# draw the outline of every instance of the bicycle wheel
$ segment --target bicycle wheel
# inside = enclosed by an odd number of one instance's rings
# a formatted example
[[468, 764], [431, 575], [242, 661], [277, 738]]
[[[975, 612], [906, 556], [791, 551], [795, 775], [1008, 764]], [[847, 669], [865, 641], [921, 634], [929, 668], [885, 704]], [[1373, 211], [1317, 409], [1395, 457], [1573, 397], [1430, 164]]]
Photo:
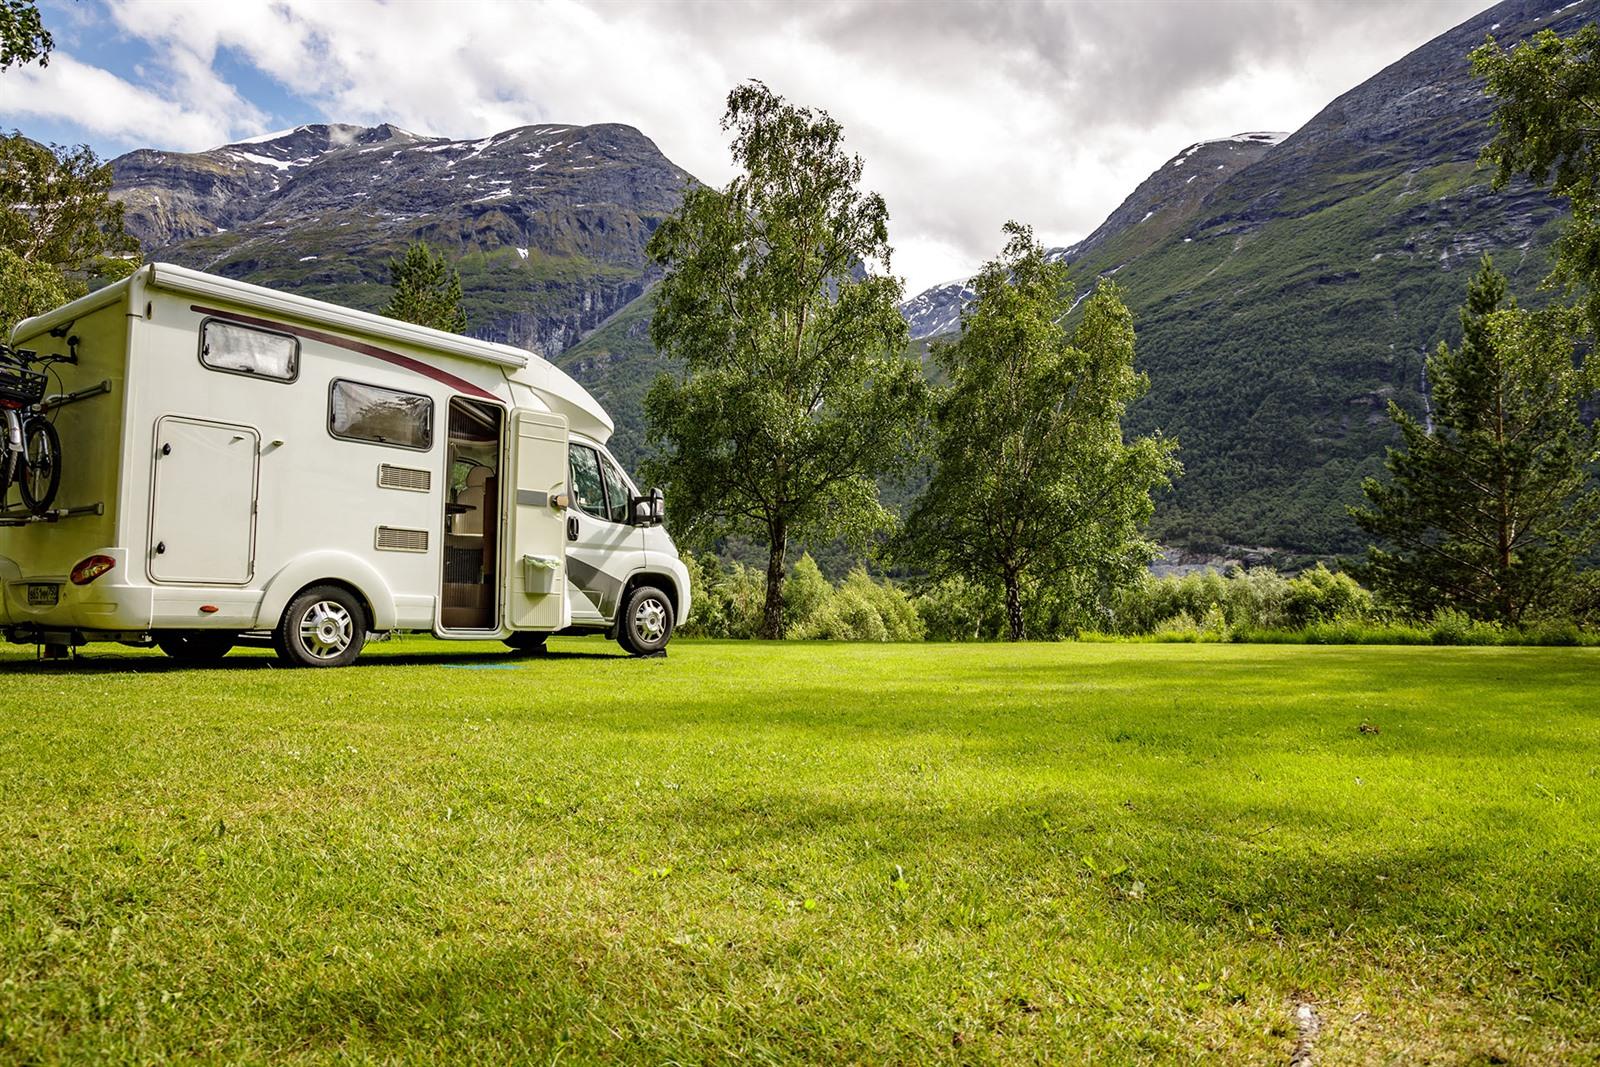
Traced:
[[54, 427], [47, 419], [36, 417], [27, 421], [23, 431], [23, 449], [18, 480], [18, 488], [24, 504], [36, 515], [46, 513], [53, 502], [60, 483], [60, 439]]

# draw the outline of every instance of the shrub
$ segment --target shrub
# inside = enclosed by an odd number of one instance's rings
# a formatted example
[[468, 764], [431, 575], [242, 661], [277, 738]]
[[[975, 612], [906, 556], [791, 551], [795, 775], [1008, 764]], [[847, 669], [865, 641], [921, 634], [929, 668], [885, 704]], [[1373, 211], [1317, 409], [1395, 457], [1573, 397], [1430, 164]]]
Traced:
[[960, 641], [998, 638], [1001, 634], [1003, 611], [997, 593], [958, 577], [951, 577], [927, 587], [912, 603], [924, 625], [927, 639], [935, 641]]
[[738, 562], [724, 564], [713, 555], [698, 557], [686, 552], [683, 557], [691, 582], [692, 602], [689, 618], [679, 621], [678, 630], [682, 635], [722, 638], [751, 638], [759, 632], [765, 600], [765, 575]]
[[862, 567], [856, 567], [810, 617], [794, 629], [792, 635], [797, 638], [854, 641], [914, 641], [923, 639], [925, 629], [914, 605], [904, 592], [887, 580], [875, 581]]
[[791, 629], [804, 626], [824, 609], [833, 595], [833, 589], [812, 556], [807, 552], [797, 561], [783, 583], [786, 625]]

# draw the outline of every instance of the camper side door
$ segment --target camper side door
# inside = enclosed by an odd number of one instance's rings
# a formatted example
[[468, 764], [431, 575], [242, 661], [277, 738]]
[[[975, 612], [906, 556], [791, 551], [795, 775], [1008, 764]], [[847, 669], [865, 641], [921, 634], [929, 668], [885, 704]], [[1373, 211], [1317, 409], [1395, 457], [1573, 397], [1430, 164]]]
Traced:
[[504, 613], [505, 624], [511, 629], [558, 630], [570, 623], [566, 594], [565, 515], [556, 500], [566, 493], [568, 430], [566, 416], [523, 410], [512, 413], [508, 455], [511, 477], [507, 482], [507, 516]]

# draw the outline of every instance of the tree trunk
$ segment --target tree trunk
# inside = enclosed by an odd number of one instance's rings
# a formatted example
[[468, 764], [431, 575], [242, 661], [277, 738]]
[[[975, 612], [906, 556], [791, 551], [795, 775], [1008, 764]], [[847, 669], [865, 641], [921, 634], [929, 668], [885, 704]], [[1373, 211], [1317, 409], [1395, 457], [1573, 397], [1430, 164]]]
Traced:
[[783, 587], [785, 576], [786, 539], [787, 533], [785, 522], [780, 521], [773, 524], [770, 531], [769, 558], [766, 575], [766, 594], [761, 632], [761, 638], [780, 641], [785, 635]]
[[1004, 576], [1005, 592], [1008, 626], [1008, 639], [1012, 641], [1021, 641], [1025, 637], [1024, 620], [1020, 598], [1020, 587], [1019, 576], [1015, 570], [1007, 570]]

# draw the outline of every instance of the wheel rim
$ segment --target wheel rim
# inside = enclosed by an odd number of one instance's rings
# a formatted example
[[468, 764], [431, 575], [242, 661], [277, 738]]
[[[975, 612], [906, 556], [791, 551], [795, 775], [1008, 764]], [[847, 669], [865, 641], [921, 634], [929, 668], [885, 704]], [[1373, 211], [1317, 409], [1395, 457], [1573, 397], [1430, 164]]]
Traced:
[[54, 460], [53, 451], [47, 438], [41, 432], [28, 435], [24, 452], [24, 470], [23, 475], [34, 499], [40, 499], [49, 488]]
[[350, 612], [339, 602], [324, 599], [313, 604], [303, 615], [299, 627], [301, 645], [308, 654], [318, 659], [333, 659], [349, 649], [354, 636], [353, 620]]
[[667, 624], [667, 611], [664, 604], [652, 597], [642, 601], [636, 609], [633, 621], [635, 635], [643, 642], [654, 643], [664, 638]]

